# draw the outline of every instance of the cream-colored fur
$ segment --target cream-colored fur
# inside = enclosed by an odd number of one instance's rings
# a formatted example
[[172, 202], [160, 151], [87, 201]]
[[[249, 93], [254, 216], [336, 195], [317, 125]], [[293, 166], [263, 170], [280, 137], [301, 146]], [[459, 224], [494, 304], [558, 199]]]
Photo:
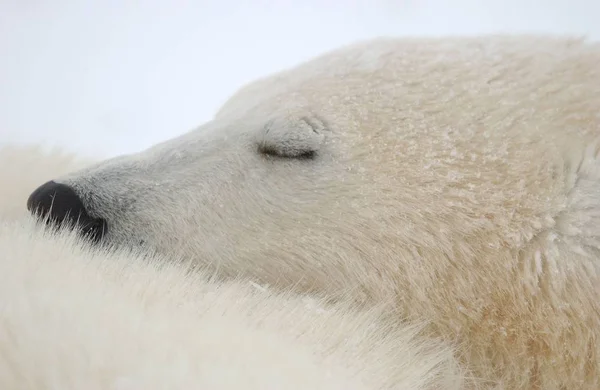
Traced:
[[419, 327], [390, 323], [379, 308], [357, 311], [344, 304], [327, 305], [317, 298], [274, 293], [249, 281], [218, 282], [200, 269], [193, 272], [169, 259], [149, 257], [129, 252], [112, 253], [91, 249], [65, 230], [60, 234], [44, 230], [25, 214], [23, 199], [31, 191], [33, 183], [49, 174], [60, 174], [80, 164], [65, 155], [41, 153], [35, 148], [0, 150], [0, 184], [5, 191], [0, 199], [0, 390], [97, 389], [110, 390], [195, 389], [227, 390], [268, 389], [378, 390], [383, 389], [461, 389], [463, 378], [449, 348], [438, 342], [424, 340], [417, 336]]
[[600, 241], [600, 44], [575, 39], [527, 36], [490, 36], [469, 38], [379, 39], [342, 48], [244, 87], [227, 102], [212, 121], [191, 132], [134, 155], [123, 156], [56, 179], [72, 188], [82, 197], [90, 214], [108, 220], [106, 242], [132, 247], [143, 246], [161, 253], [174, 254], [210, 267], [221, 277], [245, 276], [272, 287], [322, 293], [333, 299], [349, 296], [367, 304], [389, 304], [402, 320], [432, 321], [426, 332], [459, 343], [461, 361], [490, 386], [511, 389], [594, 389], [600, 387], [600, 305], [599, 301]]

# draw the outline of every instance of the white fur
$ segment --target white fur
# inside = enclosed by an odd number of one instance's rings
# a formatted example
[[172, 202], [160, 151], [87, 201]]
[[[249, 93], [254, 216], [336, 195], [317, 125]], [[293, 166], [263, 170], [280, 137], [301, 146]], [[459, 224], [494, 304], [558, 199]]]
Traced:
[[66, 230], [58, 234], [43, 229], [25, 214], [23, 199], [32, 188], [32, 183], [49, 174], [59, 174], [78, 165], [66, 155], [41, 153], [33, 148], [0, 150], [0, 165], [10, 168], [0, 171], [0, 186], [11, 191], [12, 196], [0, 198], [0, 390], [97, 389], [117, 390], [190, 389], [232, 390], [297, 389], [349, 390], [462, 388], [463, 378], [450, 349], [443, 344], [418, 338], [419, 327], [390, 323], [380, 308], [358, 311], [345, 304], [329, 305], [314, 297], [275, 293], [250, 281], [217, 282], [201, 270], [192, 270], [169, 259], [145, 256], [128, 252], [109, 253], [89, 248]]
[[600, 305], [599, 301], [600, 243], [600, 45], [577, 39], [525, 36], [489, 36], [475, 38], [381, 39], [348, 46], [250, 84], [234, 95], [210, 122], [193, 131], [134, 155], [116, 158], [56, 179], [76, 189], [91, 215], [108, 220], [107, 242], [128, 247], [144, 246], [159, 253], [177, 255], [215, 271], [219, 278], [245, 276], [276, 289], [325, 294], [332, 300], [348, 297], [366, 304], [389, 304], [399, 319], [431, 323], [425, 333], [458, 343], [461, 362], [488, 385], [511, 389], [600, 388]]

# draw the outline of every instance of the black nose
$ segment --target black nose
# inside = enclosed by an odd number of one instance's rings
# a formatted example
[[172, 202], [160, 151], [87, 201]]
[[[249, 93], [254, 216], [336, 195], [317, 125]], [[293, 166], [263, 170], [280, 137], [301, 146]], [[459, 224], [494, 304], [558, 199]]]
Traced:
[[29, 197], [27, 201], [27, 209], [34, 214], [47, 218], [48, 223], [60, 226], [67, 224], [77, 228], [82, 234], [96, 242], [100, 240], [106, 232], [107, 225], [105, 220], [97, 218], [92, 218], [88, 213], [81, 199], [72, 188], [67, 185], [49, 181], [36, 189]]

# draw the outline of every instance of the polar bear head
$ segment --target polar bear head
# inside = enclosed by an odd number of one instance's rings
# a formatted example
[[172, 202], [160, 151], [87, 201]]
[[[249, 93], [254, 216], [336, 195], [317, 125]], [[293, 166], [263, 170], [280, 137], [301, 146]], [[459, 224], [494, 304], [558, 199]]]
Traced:
[[[381, 39], [345, 47], [246, 86], [233, 96], [211, 121], [194, 130], [138, 153], [111, 159], [46, 183], [30, 195], [29, 208], [48, 210], [59, 220], [68, 213], [103, 242], [119, 245], [138, 245], [211, 266], [225, 275], [248, 274], [268, 284], [297, 285], [305, 289], [331, 292], [355, 290], [361, 296], [410, 296], [428, 309], [427, 291], [440, 283], [457, 283], [455, 269], [481, 268], [487, 271], [461, 274], [467, 281], [459, 294], [465, 297], [479, 296], [486, 283], [472, 283], [488, 271], [496, 284], [508, 283], [514, 275], [497, 265], [509, 260], [517, 250], [525, 250], [536, 237], [554, 226], [568, 191], [570, 168], [567, 152], [591, 143], [598, 128], [598, 52], [578, 41], [540, 38], [487, 37], [432, 39]], [[568, 115], [569, 108], [577, 109], [577, 116]]]

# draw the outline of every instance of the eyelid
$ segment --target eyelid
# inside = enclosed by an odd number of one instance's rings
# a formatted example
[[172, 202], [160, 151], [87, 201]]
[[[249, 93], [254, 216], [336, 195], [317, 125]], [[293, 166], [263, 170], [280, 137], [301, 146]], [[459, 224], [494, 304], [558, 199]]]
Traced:
[[303, 115], [299, 116], [295, 115], [284, 115], [275, 117], [262, 126], [261, 130], [257, 136], [257, 144], [258, 152], [264, 155], [281, 158], [300, 159], [313, 159], [319, 153], [325, 138], [326, 125], [319, 117]]

